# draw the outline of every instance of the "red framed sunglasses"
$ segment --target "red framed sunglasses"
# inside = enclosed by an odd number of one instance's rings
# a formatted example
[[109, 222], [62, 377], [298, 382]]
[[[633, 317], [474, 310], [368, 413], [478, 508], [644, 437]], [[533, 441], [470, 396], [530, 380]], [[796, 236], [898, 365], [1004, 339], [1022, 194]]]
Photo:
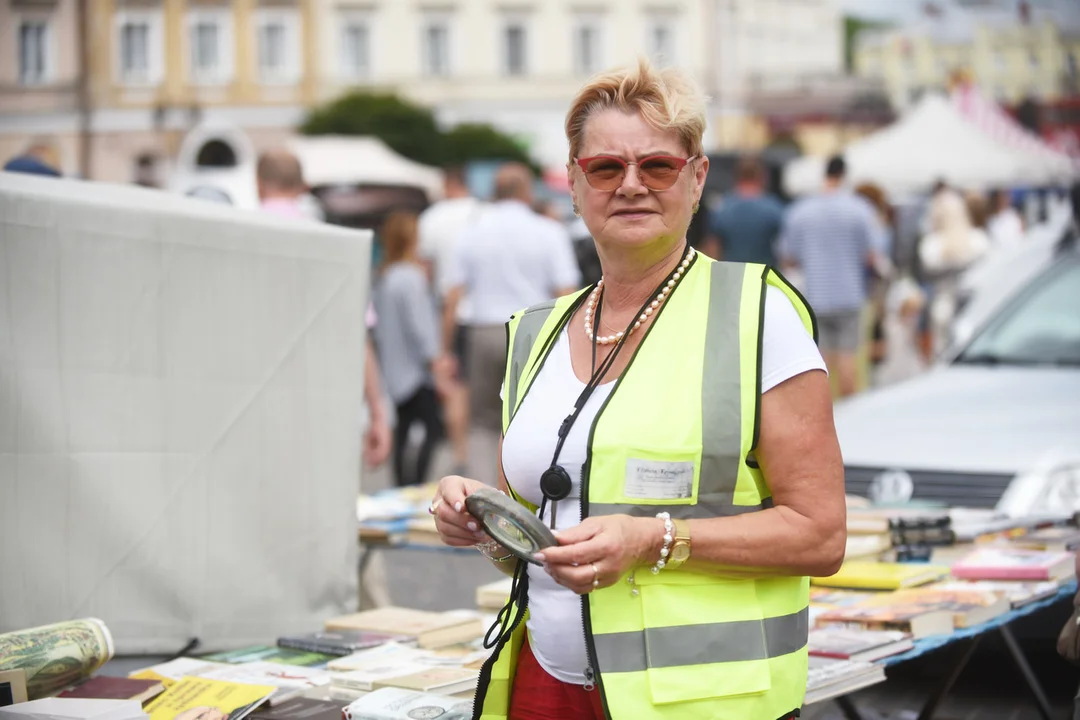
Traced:
[[629, 165], [637, 165], [639, 177], [643, 185], [652, 190], [665, 190], [671, 188], [677, 180], [683, 168], [698, 156], [686, 158], [664, 155], [654, 155], [632, 162], [628, 162], [618, 157], [602, 155], [575, 159], [576, 163], [582, 170], [589, 185], [598, 190], [611, 192], [618, 188], [624, 181]]

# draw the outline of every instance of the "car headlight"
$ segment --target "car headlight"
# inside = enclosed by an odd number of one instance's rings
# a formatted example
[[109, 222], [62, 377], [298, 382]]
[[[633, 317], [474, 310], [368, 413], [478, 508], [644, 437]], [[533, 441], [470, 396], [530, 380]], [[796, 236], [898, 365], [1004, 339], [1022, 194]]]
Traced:
[[1022, 474], [1013, 480], [997, 505], [997, 510], [1011, 517], [1018, 517], [1034, 515], [1067, 518], [1080, 510], [1080, 463], [1058, 464], [1046, 470]]

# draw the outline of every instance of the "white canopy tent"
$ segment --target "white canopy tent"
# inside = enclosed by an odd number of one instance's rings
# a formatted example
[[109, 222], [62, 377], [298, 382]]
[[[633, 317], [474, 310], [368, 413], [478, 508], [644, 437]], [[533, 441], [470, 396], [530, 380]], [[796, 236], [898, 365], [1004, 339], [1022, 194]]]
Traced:
[[[1052, 154], [1030, 152], [1000, 143], [963, 117], [952, 103], [940, 96], [928, 95], [892, 125], [848, 145], [844, 151], [850, 182], [874, 182], [895, 198], [925, 192], [937, 178], [966, 189], [984, 190], [997, 186], [1040, 185], [1068, 181], [1075, 172], [1070, 162]], [[784, 175], [784, 187], [790, 194], [797, 195], [813, 192], [822, 185], [825, 159], [818, 157], [802, 157], [787, 164]]]
[[423, 188], [430, 201], [440, 198], [443, 191], [442, 172], [438, 169], [408, 159], [395, 152], [382, 141], [373, 137], [328, 136], [299, 136], [289, 141], [288, 147], [300, 159], [307, 184], [311, 186], [349, 184], [404, 185]]

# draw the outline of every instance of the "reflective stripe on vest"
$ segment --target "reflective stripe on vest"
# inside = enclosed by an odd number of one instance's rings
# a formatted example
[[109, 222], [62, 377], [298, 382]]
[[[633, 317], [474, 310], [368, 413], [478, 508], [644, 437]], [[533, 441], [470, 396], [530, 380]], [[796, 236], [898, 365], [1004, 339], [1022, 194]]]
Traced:
[[[663, 510], [682, 518], [716, 518], [760, 511], [773, 503], [761, 472], [746, 462], [755, 445], [760, 382], [759, 351], [766, 284], [786, 292], [810, 331], [815, 331], [811, 312], [783, 278], [763, 266], [713, 262], [700, 255], [666, 303], [602, 408], [590, 433], [584, 511], [591, 515], [619, 513], [650, 517]], [[734, 580], [684, 571], [637, 574], [641, 597], [633, 597], [624, 581], [587, 595], [592, 642], [608, 712], [612, 718], [775, 718], [800, 706], [806, 682], [807, 580], [798, 576]], [[506, 381], [504, 431], [520, 405], [576, 298], [570, 297], [532, 309], [510, 320]], [[649, 485], [651, 472], [692, 478], [689, 495], [669, 496]], [[644, 467], [645, 483], [627, 481], [632, 467]], [[486, 697], [483, 717], [506, 715]]]

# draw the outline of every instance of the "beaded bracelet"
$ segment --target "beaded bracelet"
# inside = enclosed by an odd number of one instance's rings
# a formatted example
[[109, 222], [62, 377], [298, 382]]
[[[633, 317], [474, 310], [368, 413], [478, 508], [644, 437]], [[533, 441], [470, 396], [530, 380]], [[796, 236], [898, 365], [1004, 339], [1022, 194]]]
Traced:
[[667, 558], [670, 552], [670, 548], [673, 541], [674, 527], [670, 514], [667, 512], [661, 512], [656, 515], [657, 519], [662, 519], [664, 523], [663, 545], [660, 551], [660, 557], [657, 562], [651, 569], [652, 574], [657, 574], [665, 567]]
[[495, 541], [490, 541], [485, 543], [477, 543], [474, 547], [483, 555], [488, 559], [494, 562], [502, 563], [513, 557], [513, 553], [508, 551], [504, 556], [496, 557], [492, 554], [495, 549], [500, 547], [499, 543]]

